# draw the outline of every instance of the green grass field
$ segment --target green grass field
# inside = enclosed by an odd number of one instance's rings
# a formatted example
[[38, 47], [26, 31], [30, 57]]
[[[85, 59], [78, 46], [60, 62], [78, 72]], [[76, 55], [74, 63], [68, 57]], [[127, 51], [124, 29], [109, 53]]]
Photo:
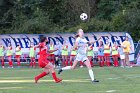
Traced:
[[10, 69], [6, 68], [4, 69], [0, 69], [0, 93], [112, 93], [140, 93], [140, 68], [116, 68], [112, 67], [108, 68], [106, 67], [102, 68], [98, 67], [94, 67], [96, 68], [93, 68], [95, 75], [96, 73], [96, 78], [100, 80], [100, 83], [98, 83], [94, 84], [90, 82], [88, 72], [86, 68], [79, 68], [72, 71], [66, 71], [62, 73], [59, 77], [63, 78], [63, 82], [58, 84], [54, 83], [52, 78], [51, 75], [47, 76], [40, 80], [38, 84], [34, 84], [34, 76], [38, 74], [42, 71], [41, 69], [23, 68], [18, 68]]

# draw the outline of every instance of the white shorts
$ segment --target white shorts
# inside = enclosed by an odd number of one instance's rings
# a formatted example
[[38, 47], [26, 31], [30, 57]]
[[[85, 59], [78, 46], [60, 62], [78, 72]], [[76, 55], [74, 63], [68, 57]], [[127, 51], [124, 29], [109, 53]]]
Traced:
[[120, 59], [125, 59], [125, 55], [120, 55]]
[[76, 56], [76, 60], [79, 61], [85, 62], [83, 61], [88, 60], [88, 58], [86, 54], [79, 54], [79, 52]]
[[139, 66], [140, 66], [140, 58], [138, 58], [137, 61], [136, 65]]

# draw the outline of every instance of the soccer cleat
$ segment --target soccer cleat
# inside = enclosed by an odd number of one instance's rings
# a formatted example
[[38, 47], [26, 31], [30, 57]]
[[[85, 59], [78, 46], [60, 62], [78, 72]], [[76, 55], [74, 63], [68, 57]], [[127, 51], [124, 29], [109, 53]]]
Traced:
[[59, 74], [64, 70], [60, 69], [58, 70], [58, 74]]
[[95, 79], [91, 82], [94, 83], [98, 82], [100, 81]]
[[34, 78], [35, 82], [36, 83], [37, 83], [39, 79], [36, 77]]
[[60, 83], [62, 80], [63, 79], [57, 78], [58, 79], [54, 82], [56, 83]]

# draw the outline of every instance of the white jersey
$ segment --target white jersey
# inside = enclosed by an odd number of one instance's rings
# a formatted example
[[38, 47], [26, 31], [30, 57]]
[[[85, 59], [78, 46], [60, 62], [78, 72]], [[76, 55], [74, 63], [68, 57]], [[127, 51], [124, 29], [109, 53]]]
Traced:
[[82, 54], [86, 54], [87, 53], [87, 49], [88, 45], [87, 42], [89, 42], [85, 39], [87, 38], [82, 38], [78, 37], [76, 40], [77, 43], [78, 41], [78, 48], [77, 53]]

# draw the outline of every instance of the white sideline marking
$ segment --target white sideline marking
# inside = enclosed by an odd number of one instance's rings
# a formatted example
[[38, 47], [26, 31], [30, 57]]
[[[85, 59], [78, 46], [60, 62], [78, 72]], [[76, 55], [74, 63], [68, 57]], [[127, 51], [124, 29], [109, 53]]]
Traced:
[[[140, 76], [139, 75], [136, 75], [132, 76], [125, 76], [128, 78], [140, 78]], [[122, 77], [116, 77], [114, 78], [106, 78], [109, 79], [120, 79]]]
[[32, 77], [0, 77], [0, 79], [22, 79], [25, 78], [23, 79], [27, 78], [25, 79], [30, 78]]
[[117, 77], [115, 78], [106, 78], [109, 79], [119, 79], [121, 77]]
[[5, 89], [18, 89], [23, 87], [0, 87], [0, 90]]
[[107, 90], [109, 91], [105, 91], [108, 93], [116, 92], [116, 90]]
[[[36, 81], [33, 80], [0, 80], [0, 83], [32, 83]], [[89, 80], [81, 79], [77, 80], [63, 80], [63, 82], [81, 82], [79, 83], [84, 82], [82, 83], [87, 82], [91, 82]], [[54, 82], [54, 80], [39, 80], [39, 82]]]

